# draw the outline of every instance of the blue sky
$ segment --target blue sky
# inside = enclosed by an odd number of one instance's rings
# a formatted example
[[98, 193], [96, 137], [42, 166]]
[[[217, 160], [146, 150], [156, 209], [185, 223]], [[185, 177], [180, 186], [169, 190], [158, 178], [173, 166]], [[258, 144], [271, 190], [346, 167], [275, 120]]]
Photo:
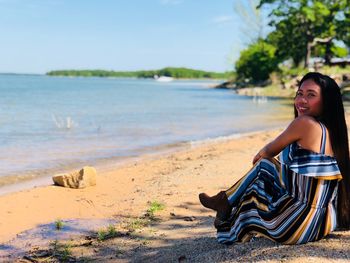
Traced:
[[247, 3], [247, 0], [223, 0], [219, 1], [207, 0], [0, 0], [0, 30], [1, 34], [0, 51], [0, 72], [29, 73], [44, 73], [51, 70], [62, 69], [83, 69], [130, 70], [157, 69], [168, 66], [183, 67], [214, 71], [224, 71], [233, 69], [233, 63], [237, 58], [240, 52], [249, 42], [255, 34], [254, 30], [249, 30], [249, 23], [255, 19], [252, 15], [250, 21], [242, 17], [237, 10], [237, 3]]

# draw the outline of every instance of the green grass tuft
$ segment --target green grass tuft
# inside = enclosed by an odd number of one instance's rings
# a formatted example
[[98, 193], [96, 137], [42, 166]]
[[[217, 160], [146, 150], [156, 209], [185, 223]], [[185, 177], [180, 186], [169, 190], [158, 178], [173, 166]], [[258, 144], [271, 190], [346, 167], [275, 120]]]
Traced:
[[51, 243], [52, 249], [52, 256], [60, 260], [58, 261], [61, 262], [65, 262], [69, 261], [72, 257], [71, 245], [67, 243], [66, 244], [62, 244], [56, 240]]
[[63, 228], [64, 224], [64, 222], [62, 220], [58, 219], [55, 221], [55, 226], [56, 230], [61, 230]]
[[102, 229], [97, 232], [97, 238], [99, 241], [103, 241], [117, 236], [117, 232], [114, 225], [109, 225], [106, 229]]
[[151, 223], [149, 219], [143, 218], [137, 218], [129, 222], [128, 223], [126, 227], [127, 228], [129, 232], [133, 232], [147, 226]]
[[151, 216], [154, 216], [154, 213], [162, 210], [165, 208], [165, 205], [157, 201], [154, 201], [150, 203], [150, 207], [148, 208], [147, 213], [148, 214]]

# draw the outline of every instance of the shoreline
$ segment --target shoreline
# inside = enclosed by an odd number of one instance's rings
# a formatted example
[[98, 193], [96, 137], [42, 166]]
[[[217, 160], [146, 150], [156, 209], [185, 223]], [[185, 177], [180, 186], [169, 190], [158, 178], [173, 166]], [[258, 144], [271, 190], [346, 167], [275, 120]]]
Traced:
[[[21, 176], [21, 178], [16, 178], [16, 176], [8, 176], [0, 177], [0, 197], [7, 194], [24, 190], [29, 190], [33, 188], [52, 185], [52, 176], [59, 173], [72, 172], [87, 165], [93, 166], [102, 173], [117, 169], [128, 164], [142, 160], [150, 160], [160, 158], [161, 156], [173, 154], [177, 153], [177, 152], [191, 149], [195, 147], [200, 147], [209, 144], [227, 141], [234, 139], [238, 139], [242, 137], [258, 134], [262, 132], [268, 132], [283, 127], [278, 125], [277, 127], [258, 130], [248, 131], [240, 133], [236, 133], [225, 135], [219, 135], [215, 137], [209, 137], [209, 138], [176, 143], [153, 146], [136, 156], [119, 157], [119, 156], [91, 160], [82, 165], [73, 165], [76, 167], [71, 167], [67, 166], [66, 169], [58, 169], [52, 168], [52, 172], [48, 174], [34, 176], [29, 173]], [[44, 171], [47, 170], [45, 167]]]

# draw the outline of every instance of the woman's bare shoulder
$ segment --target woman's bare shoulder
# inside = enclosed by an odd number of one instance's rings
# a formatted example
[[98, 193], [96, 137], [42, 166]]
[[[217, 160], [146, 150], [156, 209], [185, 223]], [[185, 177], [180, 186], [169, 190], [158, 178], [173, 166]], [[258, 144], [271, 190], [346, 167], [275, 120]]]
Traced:
[[296, 118], [292, 121], [291, 125], [295, 126], [301, 129], [306, 129], [315, 128], [319, 129], [320, 128], [320, 124], [319, 123], [314, 117], [305, 115]]
[[305, 140], [305, 139], [310, 140], [310, 138], [317, 138], [322, 135], [322, 130], [319, 123], [314, 117], [310, 116], [302, 116], [295, 118], [290, 124], [287, 129], [287, 133], [294, 134], [294, 139], [299, 142]]
[[298, 130], [299, 138], [297, 142], [302, 148], [307, 149], [314, 152], [319, 152], [320, 148], [320, 143], [322, 134], [322, 130], [320, 124], [316, 119], [311, 116], [302, 116], [295, 119], [295, 129]]

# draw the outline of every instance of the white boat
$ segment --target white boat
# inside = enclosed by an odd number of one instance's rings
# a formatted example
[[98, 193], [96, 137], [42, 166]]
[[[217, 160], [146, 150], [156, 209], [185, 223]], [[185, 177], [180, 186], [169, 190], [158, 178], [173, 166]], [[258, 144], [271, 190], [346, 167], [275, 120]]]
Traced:
[[169, 82], [174, 80], [174, 79], [173, 77], [165, 76], [161, 76], [155, 75], [154, 78], [156, 81], [165, 82]]

